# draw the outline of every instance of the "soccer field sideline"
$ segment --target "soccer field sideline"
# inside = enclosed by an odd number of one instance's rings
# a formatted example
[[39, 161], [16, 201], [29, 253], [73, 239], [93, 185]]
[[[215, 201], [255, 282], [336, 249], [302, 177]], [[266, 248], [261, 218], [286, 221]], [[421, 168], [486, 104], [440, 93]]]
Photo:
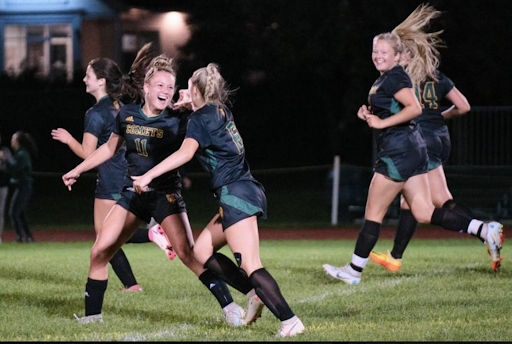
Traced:
[[[349, 227], [313, 228], [259, 228], [260, 240], [331, 240], [341, 239], [356, 240], [360, 228], [354, 225]], [[95, 241], [95, 234], [93, 228], [87, 229], [39, 229], [35, 228], [34, 233], [35, 241], [48, 242], [64, 242]], [[424, 226], [420, 226], [416, 231], [413, 239], [475, 239], [471, 236], [466, 234], [445, 230], [438, 227]], [[393, 239], [395, 232], [395, 226], [384, 225], [381, 230], [380, 239]], [[14, 242], [16, 236], [14, 230], [5, 230], [2, 238], [4, 242]], [[507, 238], [512, 236], [512, 225], [504, 225], [503, 230], [505, 238], [505, 247], [507, 244]], [[195, 239], [199, 235], [202, 229], [193, 229]]]

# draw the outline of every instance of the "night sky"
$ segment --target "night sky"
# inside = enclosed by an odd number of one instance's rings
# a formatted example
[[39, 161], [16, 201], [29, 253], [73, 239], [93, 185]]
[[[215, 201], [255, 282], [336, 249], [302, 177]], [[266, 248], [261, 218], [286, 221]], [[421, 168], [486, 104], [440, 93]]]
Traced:
[[[146, 1], [124, 0], [125, 5], [136, 5], [157, 11], [177, 10], [188, 13], [192, 36], [177, 58], [178, 88], [183, 88], [193, 71], [212, 62], [218, 63], [225, 78], [235, 91], [232, 109], [239, 129], [244, 139], [248, 158], [253, 169], [331, 164], [333, 155], [340, 154], [343, 163], [372, 166], [372, 146], [371, 131], [356, 115], [357, 109], [366, 102], [369, 89], [378, 75], [371, 60], [372, 38], [377, 34], [390, 31], [410, 14], [422, 2], [414, 0], [214, 0]], [[441, 70], [451, 78], [473, 106], [511, 106], [512, 86], [509, 81], [509, 54], [512, 37], [512, 7], [508, 1], [486, 0], [436, 0], [429, 3], [444, 13], [431, 24], [431, 30], [444, 30], [442, 37], [448, 46], [441, 50]], [[2, 125], [31, 131], [42, 146], [43, 156], [36, 164], [36, 171], [65, 171], [80, 161], [63, 145], [58, 145], [49, 138], [51, 129], [58, 126], [69, 128], [80, 139], [83, 131], [83, 114], [92, 104], [92, 98], [84, 92], [81, 73], [75, 86], [81, 99], [68, 104], [62, 99], [70, 99], [71, 89], [49, 90], [44, 104], [52, 102], [52, 116], [41, 115], [30, 118], [32, 109], [4, 108], [4, 112], [16, 112], [17, 116], [7, 116]], [[10, 102], [14, 96], [10, 95], [4, 102]]]

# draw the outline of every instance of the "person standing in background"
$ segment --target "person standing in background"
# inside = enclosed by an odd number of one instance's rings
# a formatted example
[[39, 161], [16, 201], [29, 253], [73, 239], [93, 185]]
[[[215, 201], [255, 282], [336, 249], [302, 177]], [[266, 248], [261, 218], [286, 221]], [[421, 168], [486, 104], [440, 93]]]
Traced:
[[[2, 241], [2, 234], [4, 229], [5, 221], [5, 209], [9, 188], [9, 175], [7, 172], [6, 167], [4, 161], [9, 153], [8, 148], [3, 148], [5, 149], [0, 149], [0, 244]], [[1, 146], [1, 134], [0, 136], [0, 148]]]
[[12, 155], [1, 152], [4, 159], [6, 169], [10, 176], [10, 182], [14, 187], [14, 192], [10, 203], [9, 214], [17, 235], [16, 242], [30, 243], [34, 241], [28, 222], [27, 211], [33, 188], [32, 160], [37, 157], [38, 151], [37, 146], [31, 135], [23, 131], [18, 131], [12, 135], [11, 141]]

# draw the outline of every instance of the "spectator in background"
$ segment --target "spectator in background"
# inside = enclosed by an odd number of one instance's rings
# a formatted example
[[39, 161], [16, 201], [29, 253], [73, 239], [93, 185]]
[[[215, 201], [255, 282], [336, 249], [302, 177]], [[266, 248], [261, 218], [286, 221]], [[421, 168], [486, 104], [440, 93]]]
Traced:
[[[4, 161], [9, 154], [8, 148], [0, 149], [0, 244], [2, 241], [1, 237], [4, 229], [5, 209], [9, 188], [9, 175], [6, 170], [6, 165]], [[0, 146], [1, 144], [1, 134], [0, 136]]]
[[33, 181], [32, 170], [32, 159], [37, 158], [37, 146], [31, 135], [23, 131], [18, 131], [12, 135], [11, 142], [11, 147], [14, 154], [2, 154], [5, 158], [5, 163], [6, 169], [10, 176], [10, 183], [14, 186], [14, 191], [9, 210], [9, 214], [13, 225], [17, 235], [17, 242], [29, 243], [34, 241], [28, 222], [27, 213], [30, 198], [32, 194]]

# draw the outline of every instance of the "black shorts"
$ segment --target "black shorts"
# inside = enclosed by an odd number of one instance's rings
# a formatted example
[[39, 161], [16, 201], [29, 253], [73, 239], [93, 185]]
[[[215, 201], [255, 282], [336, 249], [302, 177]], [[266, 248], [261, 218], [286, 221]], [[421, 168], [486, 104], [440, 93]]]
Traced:
[[428, 162], [427, 149], [423, 138], [419, 130], [405, 130], [408, 128], [401, 128], [401, 131], [396, 131], [387, 136], [380, 142], [380, 146], [378, 147], [377, 160], [374, 167], [374, 171], [383, 175], [395, 181], [402, 182], [416, 175], [427, 173]]
[[449, 131], [447, 125], [435, 128], [430, 127], [425, 125], [420, 126], [422, 135], [425, 141], [427, 146], [428, 160], [428, 171], [435, 169], [443, 164], [447, 162], [451, 152], [451, 143]]
[[186, 206], [180, 192], [175, 192], [153, 191], [143, 193], [139, 195], [133, 191], [126, 190], [121, 193], [121, 197], [117, 202], [117, 204], [132, 213], [140, 219], [148, 223], [149, 223], [153, 217], [160, 225], [166, 217], [170, 215], [186, 212]]
[[263, 186], [257, 182], [249, 181], [238, 181], [222, 186], [216, 190], [215, 195], [219, 203], [219, 213], [221, 218], [223, 230], [228, 228], [238, 222], [255, 215], [260, 219], [266, 219], [267, 205], [267, 201]]

